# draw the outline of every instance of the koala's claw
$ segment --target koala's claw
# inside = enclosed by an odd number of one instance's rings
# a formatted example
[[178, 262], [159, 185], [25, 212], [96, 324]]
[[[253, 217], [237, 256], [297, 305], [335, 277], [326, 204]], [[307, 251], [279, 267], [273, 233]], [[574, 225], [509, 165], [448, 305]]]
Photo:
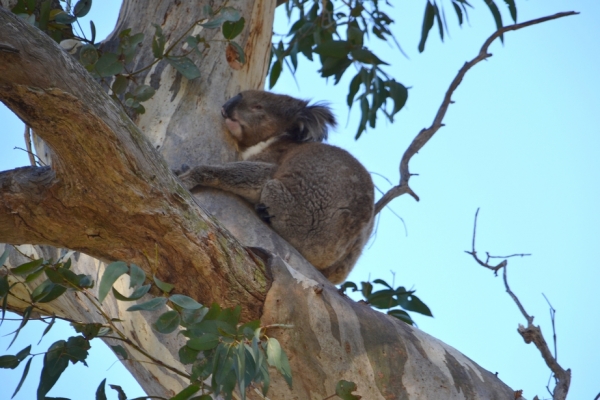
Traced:
[[255, 209], [258, 215], [262, 220], [268, 224], [269, 224], [271, 223], [271, 219], [275, 217], [271, 215], [270, 215], [268, 211], [268, 207], [264, 204], [260, 203], [255, 206]]

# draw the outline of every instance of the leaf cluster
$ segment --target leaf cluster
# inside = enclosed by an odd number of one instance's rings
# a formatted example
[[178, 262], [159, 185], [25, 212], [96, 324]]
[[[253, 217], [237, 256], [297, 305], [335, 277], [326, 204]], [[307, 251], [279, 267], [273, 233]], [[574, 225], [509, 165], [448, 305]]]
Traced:
[[[359, 103], [361, 116], [355, 138], [360, 137], [368, 128], [375, 128], [379, 111], [392, 123], [396, 114], [404, 107], [408, 97], [408, 88], [384, 70], [388, 63], [367, 45], [371, 38], [394, 44], [399, 51], [403, 52], [391, 29], [394, 20], [391, 15], [392, 2], [377, 0], [290, 0], [284, 4], [291, 27], [288, 33], [273, 42], [269, 81], [270, 89], [276, 84], [285, 64], [294, 74], [298, 67], [298, 55], [302, 53], [308, 60], [313, 61], [317, 58], [321, 65], [320, 72], [322, 77], [327, 78], [332, 77], [336, 85], [352, 65], [356, 73], [352, 79], [348, 90], [347, 103], [350, 110], [355, 102]], [[424, 51], [429, 32], [437, 21], [441, 40], [448, 31], [448, 27], [443, 6], [440, 1], [427, 0], [423, 21], [421, 39], [418, 47], [420, 52]], [[457, 16], [460, 27], [468, 16], [468, 8], [473, 8], [467, 0], [449, 0]], [[497, 28], [502, 27], [502, 18], [498, 7], [493, 0], [484, 0], [494, 18]], [[517, 10], [514, 0], [504, 0], [509, 9], [512, 18], [516, 22]]]
[[[416, 290], [406, 290], [404, 286], [399, 286], [395, 289], [385, 281], [381, 279], [376, 279], [372, 282], [361, 282], [361, 289], [359, 290], [357, 285], [353, 282], [347, 281], [339, 288], [343, 292], [349, 288], [354, 292], [360, 291], [365, 301], [374, 308], [382, 310], [387, 310], [387, 314], [399, 319], [404, 322], [410, 325], [416, 325], [411, 317], [406, 311], [413, 311], [428, 316], [433, 316], [428, 306], [424, 303], [414, 294]], [[373, 292], [374, 284], [382, 285], [385, 288]]]

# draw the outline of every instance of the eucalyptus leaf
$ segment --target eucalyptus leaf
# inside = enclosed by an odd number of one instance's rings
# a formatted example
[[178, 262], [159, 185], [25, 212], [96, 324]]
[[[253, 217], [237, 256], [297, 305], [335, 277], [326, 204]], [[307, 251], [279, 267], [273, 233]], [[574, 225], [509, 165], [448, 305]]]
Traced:
[[11, 398], [14, 398], [21, 388], [28, 374], [33, 357], [31, 357], [27, 362], [20, 380]]
[[118, 261], [109, 264], [106, 268], [100, 282], [98, 290], [98, 298], [101, 304], [106, 297], [113, 285], [120, 276], [126, 273], [129, 269], [124, 261]]
[[95, 399], [98, 400], [107, 400], [105, 389], [106, 378], [102, 380], [97, 389]]
[[105, 52], [99, 59], [95, 64], [94, 67], [95, 72], [101, 77], [108, 77], [116, 75], [122, 72], [124, 67], [117, 54]]
[[155, 283], [159, 289], [166, 293], [169, 293], [174, 287], [174, 285], [161, 281], [160, 279], [155, 276], [153, 276], [153, 279]]
[[150, 311], [158, 309], [164, 306], [167, 302], [167, 298], [161, 297], [157, 297], [145, 302], [138, 304], [132, 306], [127, 309], [127, 311], [138, 311], [142, 310], [146, 311]]
[[132, 288], [139, 285], [143, 284], [146, 278], [146, 274], [145, 273], [140, 267], [135, 264], [130, 264], [130, 283], [129, 287]]
[[154, 329], [160, 333], [166, 334], [170, 333], [174, 331], [178, 328], [180, 321], [179, 314], [175, 311], [171, 310], [166, 312], [161, 315], [153, 325]]
[[195, 310], [204, 307], [193, 299], [187, 296], [179, 294], [174, 294], [169, 297], [170, 301], [184, 309], [191, 310]]
[[165, 58], [168, 63], [172, 66], [185, 77], [190, 80], [200, 77], [200, 71], [193, 61], [187, 57], [176, 57], [170, 56]]

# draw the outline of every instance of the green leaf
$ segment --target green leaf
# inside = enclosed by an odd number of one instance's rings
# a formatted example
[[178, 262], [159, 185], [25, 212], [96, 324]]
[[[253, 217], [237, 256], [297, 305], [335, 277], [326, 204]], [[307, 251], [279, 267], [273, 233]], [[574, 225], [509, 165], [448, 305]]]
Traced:
[[425, 45], [429, 32], [433, 26], [434, 22], [435, 14], [435, 7], [431, 4], [429, 0], [427, 2], [427, 3], [424, 17], [422, 27], [421, 39], [418, 48], [420, 53], [424, 51]]
[[132, 294], [128, 297], [124, 296], [113, 287], [112, 290], [113, 294], [117, 300], [124, 301], [134, 301], [139, 299], [148, 293], [151, 287], [151, 284], [146, 284], [148, 285], [141, 286], [135, 289]]
[[0, 276], [0, 298], [2, 298], [8, 294], [10, 290], [10, 287], [8, 281], [8, 276], [6, 275], [2, 276]]
[[349, 86], [349, 92], [347, 98], [347, 103], [350, 108], [351, 108], [354, 101], [354, 98], [359, 89], [362, 82], [362, 77], [360, 73], [357, 73], [353, 79], [352, 80]]
[[0, 267], [4, 265], [4, 264], [8, 258], [9, 254], [8, 250], [4, 250], [4, 251], [0, 257]]
[[119, 345], [111, 345], [112, 350], [123, 359], [126, 360], [128, 359], [128, 354], [123, 346]]
[[353, 382], [346, 381], [341, 379], [336, 386], [336, 395], [340, 397], [343, 400], [360, 400], [361, 396], [354, 395], [350, 392], [357, 391], [357, 385]]
[[393, 289], [391, 285], [390, 285], [385, 281], [381, 279], [376, 279], [372, 282], [375, 284], [379, 284], [384, 286], [390, 289]]
[[423, 303], [416, 295], [412, 294], [404, 296], [399, 296], [399, 305], [406, 310], [411, 311], [417, 312], [421, 314], [429, 316], [433, 316], [428, 306]]
[[46, 394], [47, 394], [57, 381], [68, 365], [68, 358], [64, 354], [66, 347], [66, 342], [63, 340], [59, 340], [51, 345], [44, 357], [42, 370], [40, 380], [37, 391], [37, 399], [44, 399]]
[[10, 348], [16, 339], [22, 328], [26, 325], [29, 320], [33, 306], [28, 306], [25, 310], [22, 317], [21, 322], [19, 326], [14, 332], [14, 336], [9, 345], [8, 348]]
[[179, 294], [174, 294], [169, 297], [170, 301], [184, 309], [191, 310], [195, 310], [204, 307], [193, 299], [187, 296]]
[[375, 65], [390, 65], [383, 61], [370, 51], [364, 48], [359, 49], [355, 49], [351, 51], [352, 58], [357, 61], [368, 64]]
[[[140, 267], [135, 264], [131, 264], [130, 267], [130, 283], [129, 287], [132, 288], [143, 284], [146, 278], [146, 274], [145, 273]], [[139, 101], [144, 101], [145, 100], [141, 100]], [[143, 85], [141, 86], [145, 86], [147, 85]], [[152, 96], [154, 93], [153, 91]], [[139, 96], [138, 99], [139, 100]]]
[[[112, 384], [109, 384], [110, 388], [118, 392], [118, 400], [127, 400], [127, 396], [121, 386]], [[139, 399], [142, 400], [147, 400], [147, 398], [145, 396], [143, 399]], [[131, 399], [134, 400], [136, 399]]]
[[361, 292], [364, 298], [366, 299], [370, 296], [372, 292], [373, 286], [371, 283], [367, 282], [361, 282]]
[[167, 283], [164, 282], [159, 279], [155, 276], [153, 276], [153, 279], [155, 283], [159, 289], [166, 293], [168, 293], [173, 289], [174, 285]]
[[402, 310], [397, 309], [393, 309], [388, 311], [387, 314], [401, 320], [402, 321], [410, 325], [414, 325], [414, 322], [408, 313]]
[[28, 374], [31, 362], [33, 360], [33, 356], [31, 359], [30, 357], [26, 364], [21, 378], [11, 398], [14, 398], [17, 393], [18, 393]]
[[127, 311], [138, 311], [142, 310], [146, 311], [150, 311], [158, 309], [165, 305], [167, 302], [167, 298], [162, 297], [158, 297], [150, 300], [146, 302], [134, 305], [128, 308]]
[[74, 7], [73, 12], [74, 15], [79, 18], [84, 16], [87, 15], [91, 8], [92, 4], [92, 0], [79, 0]]
[[287, 356], [283, 351], [277, 339], [270, 337], [267, 342], [267, 358], [269, 365], [274, 366], [282, 375], [288, 384], [291, 389], [292, 387], [292, 381], [291, 370]]
[[95, 399], [98, 400], [107, 400], [105, 389], [106, 378], [103, 380], [102, 380], [96, 391], [96, 395]]
[[186, 345], [194, 350], [201, 351], [209, 350], [217, 347], [220, 342], [219, 340], [219, 336], [211, 333], [207, 333], [199, 337], [190, 339]]
[[79, 60], [83, 66], [90, 65], [94, 65], [98, 60], [98, 52], [94, 46], [90, 44], [85, 44], [87, 45], [82, 46], [79, 52]]
[[314, 52], [320, 55], [325, 56], [336, 58], [346, 58], [349, 53], [353, 48], [352, 44], [347, 41], [329, 41], [318, 45], [314, 50]]
[[195, 310], [188, 310], [184, 309], [181, 311], [182, 325], [185, 326], [201, 322], [209, 310], [207, 307], [203, 307]]
[[186, 345], [181, 347], [178, 353], [180, 362], [184, 364], [185, 365], [193, 364], [196, 360], [197, 359], [200, 352], [199, 350], [192, 349], [192, 348]]
[[155, 330], [161, 333], [166, 334], [170, 333], [174, 331], [178, 328], [180, 321], [179, 314], [175, 311], [171, 310], [166, 312], [162, 314], [152, 326], [153, 326]]
[[238, 21], [233, 22], [229, 21], [224, 22], [222, 27], [222, 31], [223, 35], [227, 40], [231, 40], [238, 36], [243, 30], [245, 25], [245, 20], [242, 16]]
[[[124, 75], [118, 74], [116, 76], [111, 88], [114, 94], [123, 94], [127, 88], [128, 80]], [[131, 284], [130, 282], [130, 287], [132, 287]], [[133, 268], [133, 263], [132, 266]]]
[[112, 263], [107, 266], [103, 275], [100, 281], [98, 292], [98, 298], [101, 304], [106, 297], [113, 285], [119, 277], [127, 272], [129, 268], [127, 266], [125, 262], [121, 261], [117, 261]]
[[0, 356], [0, 368], [7, 369], [14, 369], [18, 366], [20, 362], [16, 356], [12, 355], [2, 355], [4, 356]]
[[70, 24], [76, 21], [77, 19], [76, 17], [68, 14], [64, 12], [62, 12], [55, 15], [54, 21], [59, 24], [63, 24], [65, 25]]
[[46, 327], [43, 332], [38, 343], [38, 346], [41, 342], [41, 341], [43, 338], [51, 329], [53, 327], [56, 320], [56, 316], [54, 313], [50, 322]]
[[93, 43], [95, 43], [96, 33], [96, 29], [95, 25], [91, 19], [90, 21], [91, 39], [90, 41]]
[[94, 66], [94, 69], [100, 77], [108, 77], [116, 75], [123, 71], [123, 64], [119, 59], [117, 54], [111, 53], [104, 53], [99, 59]]
[[511, 17], [516, 24], [517, 21], [517, 10], [516, 5], [514, 0], [504, 0], [505, 2], [508, 6], [511, 16]]
[[155, 58], [160, 59], [162, 58], [164, 54], [165, 40], [164, 36], [162, 32], [162, 28], [156, 24], [152, 24], [155, 28], [155, 34], [153, 38], [152, 47], [153, 54]]
[[75, 336], [68, 339], [66, 345], [66, 351], [64, 355], [66, 357], [74, 364], [80, 361], [85, 364], [85, 360], [88, 355], [88, 351], [91, 347], [88, 340], [87, 340], [82, 336]]
[[200, 77], [200, 71], [193, 61], [187, 57], [174, 57], [170, 56], [165, 58], [168, 63], [172, 66], [185, 77], [190, 80]]
[[354, 292], [358, 291], [358, 287], [357, 286], [354, 282], [349, 281], [345, 281], [340, 287], [340, 291], [344, 294], [347, 289], [351, 288], [353, 293]]
[[399, 83], [394, 80], [390, 80], [386, 82], [386, 84], [390, 91], [390, 95], [394, 102], [394, 106], [391, 114], [392, 116], [402, 109], [406, 103], [408, 96], [408, 89], [403, 85]]
[[396, 293], [394, 290], [389, 289], [385, 289], [374, 292], [368, 296], [367, 300], [371, 306], [381, 309], [387, 309], [398, 306], [398, 300], [394, 297]]
[[219, 13], [218, 15], [224, 19], [226, 21], [234, 22], [239, 20], [241, 19], [241, 15], [239, 11], [232, 7], [223, 7]]
[[46, 303], [56, 299], [66, 292], [67, 288], [63, 286], [53, 283], [48, 279], [43, 282], [39, 286], [34, 289], [31, 296], [33, 302]]
[[100, 329], [104, 326], [100, 323], [89, 323], [85, 324], [75, 323], [71, 323], [71, 324], [77, 333], [81, 333], [88, 341], [98, 336]]
[[[499, 31], [503, 26], [501, 14], [497, 6], [493, 0], [484, 0], [484, 1], [490, 10], [492, 14], [496, 24], [496, 27]], [[503, 35], [500, 35], [500, 38], [503, 43]]]
[[19, 266], [15, 268], [10, 269], [10, 272], [15, 275], [28, 275], [37, 271], [43, 267], [44, 259], [38, 259], [26, 263]]
[[452, 4], [454, 8], [457, 15], [459, 21], [459, 25], [462, 26], [463, 22], [463, 17], [461, 9], [459, 5], [454, 2], [452, 2]]
[[272, 89], [273, 87], [276, 83], [279, 77], [282, 70], [282, 65], [280, 61], [276, 60], [273, 64], [270, 71], [269, 84], [269, 89]]
[[188, 400], [190, 396], [196, 393], [200, 390], [200, 387], [196, 385], [191, 385], [181, 391], [177, 394], [169, 399], [170, 400]]
[[234, 354], [234, 369], [237, 379], [238, 386], [241, 394], [242, 400], [245, 400], [246, 396], [245, 397], [246, 389], [247, 385], [252, 383], [246, 380], [246, 374], [247, 370], [246, 365], [246, 351], [245, 347], [243, 343], [239, 343], [236, 347], [236, 350]]

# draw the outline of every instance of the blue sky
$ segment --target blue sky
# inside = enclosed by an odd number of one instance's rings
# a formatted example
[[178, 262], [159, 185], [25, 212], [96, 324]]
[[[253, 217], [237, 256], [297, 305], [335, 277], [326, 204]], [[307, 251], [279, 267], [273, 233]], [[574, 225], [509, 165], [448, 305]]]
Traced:
[[[464, 251], [470, 250], [474, 212], [480, 207], [477, 251], [497, 255], [532, 253], [531, 257], [510, 259], [508, 274], [511, 287], [551, 342], [551, 325], [544, 293], [557, 311], [558, 362], [572, 370], [571, 399], [592, 399], [600, 390], [600, 315], [597, 285], [600, 281], [600, 270], [596, 265], [595, 252], [600, 246], [600, 184], [600, 84], [598, 58], [600, 47], [600, 3], [589, 1], [531, 0], [519, 3], [519, 22], [570, 9], [582, 14], [506, 34], [504, 46], [497, 40], [490, 49], [494, 56], [472, 69], [456, 92], [443, 127], [411, 162], [411, 171], [420, 175], [411, 178], [411, 186], [421, 198], [420, 203], [405, 195], [389, 205], [403, 219], [406, 226], [388, 210], [383, 210], [376, 232], [349, 279], [353, 281], [381, 278], [400, 284], [417, 289], [417, 295], [432, 308], [434, 318], [414, 316], [421, 329], [451, 345], [498, 376], [514, 389], [523, 389], [526, 397], [550, 398], [545, 389], [550, 373], [535, 347], [524, 343], [515, 328], [526, 322], [504, 290], [501, 279], [477, 265]], [[407, 146], [420, 129], [430, 125], [448, 84], [465, 61], [473, 58], [494, 27], [491, 17], [481, 1], [472, 1], [476, 7], [467, 25], [458, 29], [449, 10], [450, 34], [442, 44], [434, 30], [422, 55], [417, 50], [423, 8], [401, 4], [394, 9], [395, 31], [408, 58], [382, 43], [371, 46], [382, 50], [390, 72], [410, 89], [408, 103], [391, 125], [380, 118], [377, 129], [353, 141], [358, 119], [356, 107], [349, 116], [345, 101], [349, 73], [337, 87], [316, 78], [315, 66], [303, 61], [295, 82], [286, 71], [273, 91], [330, 103], [341, 121], [338, 130], [330, 135], [330, 143], [349, 149], [373, 173], [384, 175], [395, 184], [398, 180], [398, 163]], [[83, 389], [89, 398], [114, 360], [98, 350], [88, 369], [78, 365], [51, 394], [69, 396]], [[22, 124], [2, 108], [0, 170], [28, 164], [25, 154], [12, 148], [22, 145]], [[102, 38], [111, 28], [119, 7], [106, 3], [92, 15]], [[108, 370], [110, 383], [129, 385], [119, 364]], [[32, 329], [30, 341], [25, 335], [12, 349], [17, 350], [38, 339], [41, 328]], [[20, 371], [9, 374], [2, 370], [2, 382], [19, 381]], [[384, 191], [391, 185], [375, 174], [376, 185]], [[287, 23], [275, 27], [277, 33], [286, 33]], [[8, 338], [0, 338], [1, 354], [8, 343]], [[29, 399], [32, 394], [24, 391], [16, 399]], [[27, 381], [31, 384], [38, 376], [32, 370]], [[81, 389], [66, 389], [70, 384], [82, 384]], [[132, 387], [127, 395], [140, 394]], [[0, 334], [11, 332], [3, 325]], [[46, 345], [57, 339], [44, 339]]]

